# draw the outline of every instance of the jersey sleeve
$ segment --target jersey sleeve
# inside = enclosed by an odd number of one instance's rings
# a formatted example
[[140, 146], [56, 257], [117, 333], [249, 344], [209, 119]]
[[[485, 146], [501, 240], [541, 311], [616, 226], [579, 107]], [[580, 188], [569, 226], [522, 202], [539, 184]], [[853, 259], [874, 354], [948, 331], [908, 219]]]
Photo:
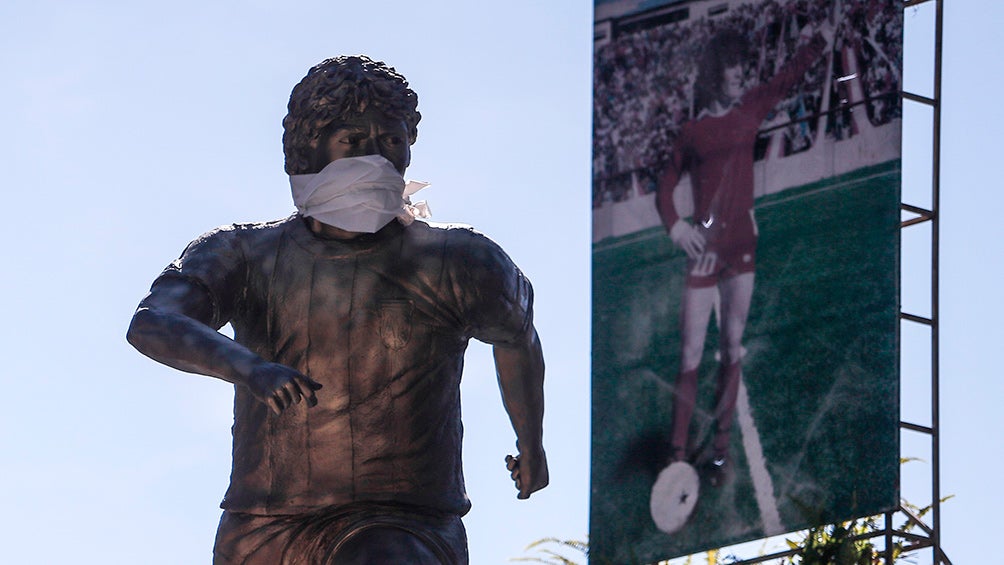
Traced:
[[743, 98], [743, 104], [752, 104], [756, 115], [764, 119], [773, 107], [777, 105], [803, 76], [821, 57], [827, 45], [827, 41], [817, 34], [799, 48], [791, 59], [767, 82], [751, 89]]
[[217, 329], [231, 320], [236, 312], [243, 297], [244, 281], [246, 274], [245, 256], [241, 248], [238, 230], [231, 225], [204, 234], [190, 243], [184, 250], [179, 258], [170, 263], [153, 283], [154, 292], [162, 281], [181, 279], [201, 289], [211, 302], [212, 319], [205, 322]]
[[681, 218], [673, 199], [674, 191], [681, 178], [690, 166], [690, 137], [691, 123], [684, 125], [680, 135], [674, 143], [672, 152], [668, 163], [663, 171], [658, 183], [655, 202], [658, 213], [666, 230], [671, 230], [676, 221]]
[[451, 247], [450, 254], [454, 274], [452, 284], [462, 318], [471, 337], [493, 345], [505, 345], [517, 343], [532, 326], [533, 290], [530, 282], [502, 249], [487, 237], [472, 230], [458, 230], [462, 232]]

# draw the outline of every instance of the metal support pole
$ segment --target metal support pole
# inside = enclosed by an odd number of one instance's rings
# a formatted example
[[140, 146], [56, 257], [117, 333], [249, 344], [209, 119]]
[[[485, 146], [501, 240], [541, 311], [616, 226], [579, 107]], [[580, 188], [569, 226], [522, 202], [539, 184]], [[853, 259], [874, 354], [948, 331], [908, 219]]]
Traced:
[[931, 312], [933, 323], [931, 327], [931, 345], [932, 415], [931, 426], [933, 430], [932, 439], [932, 536], [934, 544], [934, 564], [945, 564], [945, 557], [941, 545], [940, 435], [940, 367], [939, 344], [939, 241], [940, 207], [940, 161], [941, 145], [940, 141], [942, 94], [941, 89], [942, 69], [943, 10], [944, 0], [935, 0], [935, 32], [933, 129], [932, 152], [932, 224], [931, 251], [932, 255]]
[[884, 522], [885, 542], [884, 557], [886, 565], [892, 565], [894, 561], [893, 519], [894, 513], [890, 511], [885, 513]]

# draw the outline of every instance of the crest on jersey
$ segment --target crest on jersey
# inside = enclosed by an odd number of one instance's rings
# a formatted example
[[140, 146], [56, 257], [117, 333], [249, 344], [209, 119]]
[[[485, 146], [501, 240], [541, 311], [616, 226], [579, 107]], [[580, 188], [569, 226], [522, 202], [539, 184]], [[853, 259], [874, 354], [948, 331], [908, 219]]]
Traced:
[[380, 316], [379, 333], [385, 346], [392, 350], [398, 350], [404, 348], [410, 340], [412, 331], [412, 322], [414, 306], [410, 300], [383, 300], [380, 305]]

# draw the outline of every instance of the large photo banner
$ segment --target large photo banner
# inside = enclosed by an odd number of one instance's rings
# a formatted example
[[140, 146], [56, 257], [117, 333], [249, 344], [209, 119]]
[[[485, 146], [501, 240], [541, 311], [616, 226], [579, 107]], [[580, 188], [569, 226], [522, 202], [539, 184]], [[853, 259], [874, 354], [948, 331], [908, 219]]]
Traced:
[[898, 0], [596, 0], [594, 38], [592, 442], [590, 552], [591, 563], [646, 563], [896, 508], [898, 501], [899, 433], [899, 232], [902, 53], [902, 2]]

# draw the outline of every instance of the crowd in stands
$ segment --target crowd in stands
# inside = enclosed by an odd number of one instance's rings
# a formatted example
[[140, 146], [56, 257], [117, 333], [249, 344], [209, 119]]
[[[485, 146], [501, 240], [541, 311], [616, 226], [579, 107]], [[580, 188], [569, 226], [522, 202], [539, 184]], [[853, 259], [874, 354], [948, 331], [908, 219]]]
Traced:
[[[737, 30], [749, 39], [751, 59], [744, 78], [747, 87], [770, 78], [795, 54], [803, 29], [814, 29], [835, 10], [832, 0], [768, 0], [734, 5], [721, 14], [620, 33], [607, 43], [597, 46], [594, 55], [593, 207], [628, 197], [633, 186], [651, 192], [683, 123], [694, 117], [693, 86], [699, 54], [713, 35], [724, 29]], [[895, 3], [864, 0], [841, 0], [837, 16], [832, 77], [827, 77], [828, 64], [816, 64], [765, 122], [762, 130], [783, 129], [785, 155], [809, 149], [816, 136], [818, 119], [805, 119], [828, 107], [825, 136], [840, 140], [854, 134], [851, 112], [865, 113], [872, 125], [880, 125], [900, 117], [899, 91], [902, 42], [902, 7]], [[865, 100], [857, 106], [849, 105], [851, 81], [859, 81]], [[858, 73], [847, 73], [844, 51], [854, 52]], [[768, 132], [755, 147], [755, 158], [763, 158]], [[824, 97], [825, 84], [830, 84], [830, 97]]]

